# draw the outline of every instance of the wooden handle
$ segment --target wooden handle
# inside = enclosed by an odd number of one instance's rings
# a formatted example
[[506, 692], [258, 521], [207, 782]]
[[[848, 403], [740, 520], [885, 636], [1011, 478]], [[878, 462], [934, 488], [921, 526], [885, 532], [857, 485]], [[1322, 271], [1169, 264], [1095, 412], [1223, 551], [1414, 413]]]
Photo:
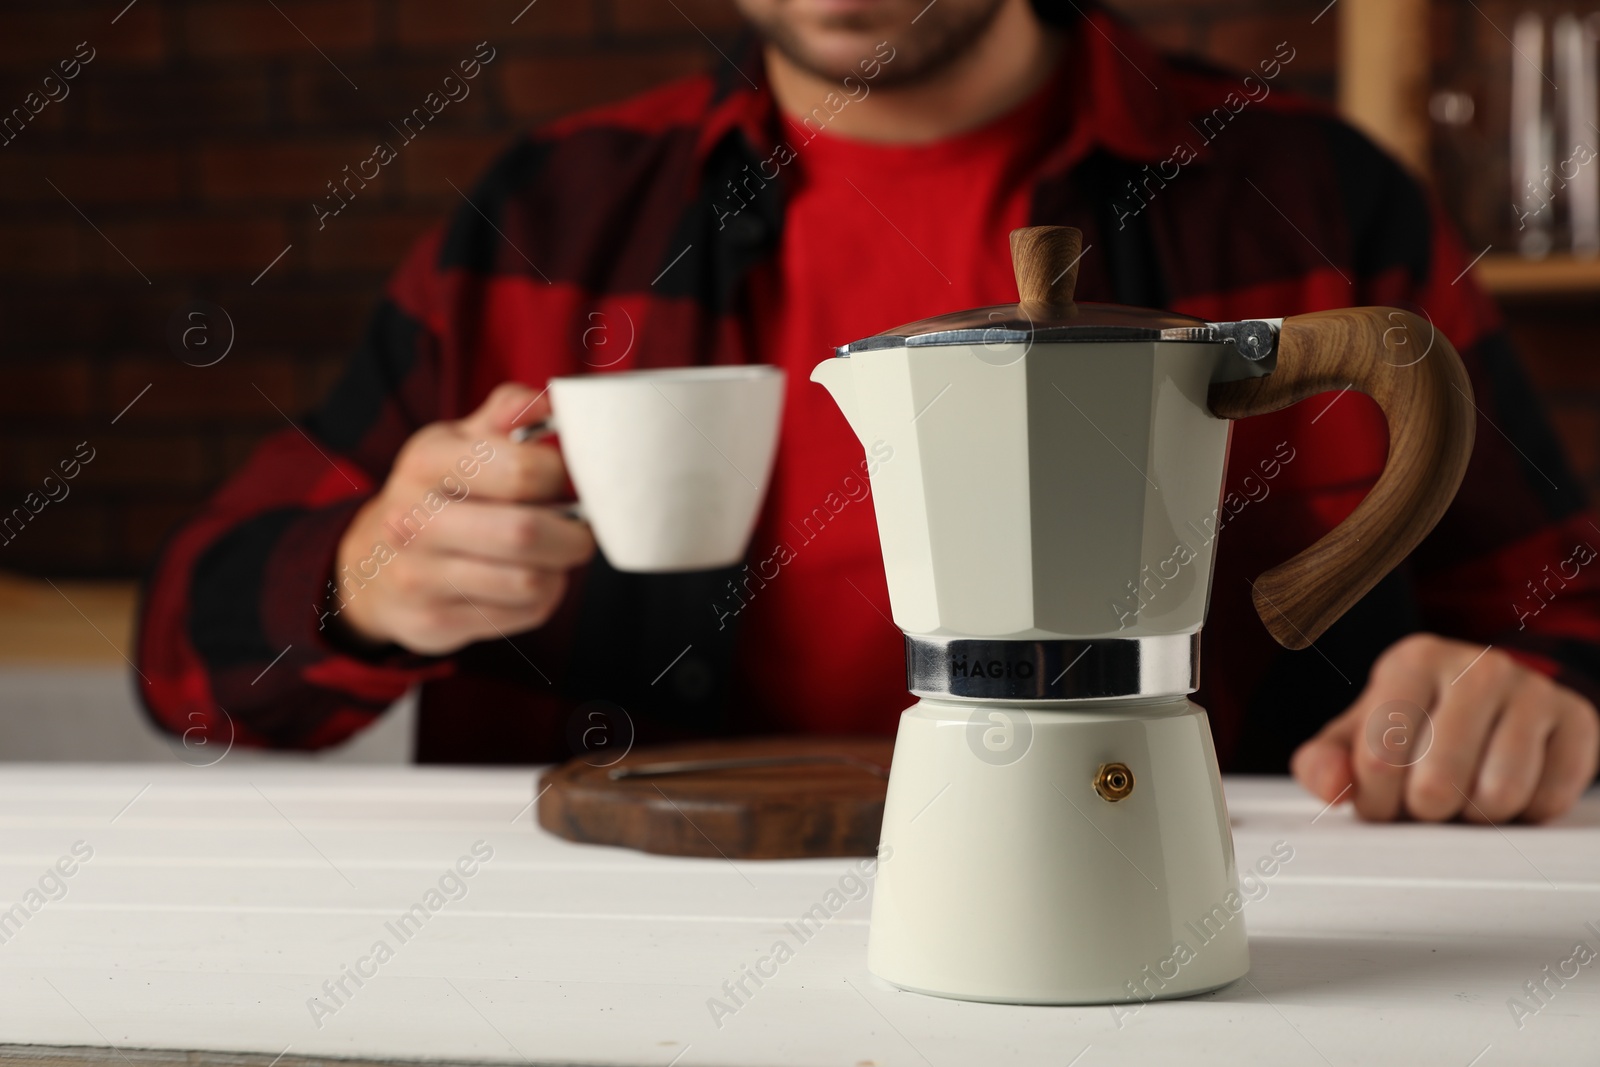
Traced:
[[1026, 314], [1042, 317], [1056, 316], [1072, 309], [1082, 250], [1082, 233], [1076, 228], [1060, 226], [1038, 226], [1012, 230], [1010, 239], [1013, 267], [1022, 309]]
[[1391, 308], [1355, 308], [1297, 316], [1283, 321], [1275, 372], [1264, 377], [1212, 385], [1208, 405], [1218, 417], [1233, 419], [1274, 412], [1315, 394], [1352, 388], [1371, 396], [1383, 409], [1389, 428], [1388, 463], [1370, 493], [1342, 523], [1310, 547], [1253, 582], [1255, 608], [1273, 637], [1286, 648], [1306, 648], [1384, 577], [1432, 530], [1455, 495], [1471, 455], [1476, 420], [1471, 385], [1457, 352], [1443, 334], [1413, 314]]

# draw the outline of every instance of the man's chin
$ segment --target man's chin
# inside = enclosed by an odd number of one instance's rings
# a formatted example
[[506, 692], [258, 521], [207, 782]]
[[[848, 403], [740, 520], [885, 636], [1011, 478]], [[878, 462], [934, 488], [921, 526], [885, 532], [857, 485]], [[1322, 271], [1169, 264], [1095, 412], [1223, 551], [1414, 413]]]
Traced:
[[888, 37], [886, 33], [874, 29], [842, 28], [804, 33], [795, 39], [773, 41], [791, 61], [812, 73], [831, 80], [840, 80], [848, 75], [860, 75], [862, 62], [873, 57], [875, 52]]
[[[920, 9], [927, 16], [918, 23], [917, 0], [777, 0], [772, 5], [762, 0], [740, 0], [741, 7], [763, 37], [792, 64], [815, 76], [835, 82], [873, 70], [876, 88], [909, 86], [932, 78], [973, 47], [986, 33], [1007, 0], [950, 0], [945, 5], [928, 4]], [[893, 58], [892, 69], [885, 65]]]

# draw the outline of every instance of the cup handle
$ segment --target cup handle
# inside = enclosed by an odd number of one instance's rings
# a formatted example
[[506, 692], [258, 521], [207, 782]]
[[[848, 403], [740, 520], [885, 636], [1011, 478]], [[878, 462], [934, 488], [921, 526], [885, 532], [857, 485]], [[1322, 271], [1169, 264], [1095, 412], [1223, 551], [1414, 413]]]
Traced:
[[541, 439], [552, 435], [558, 431], [554, 414], [543, 420], [517, 427], [511, 430], [509, 436], [515, 443], [524, 443], [528, 441]]
[[[544, 420], [514, 428], [509, 435], [514, 442], [521, 443], [543, 439], [559, 432], [554, 414]], [[559, 505], [551, 505], [552, 509], [570, 519], [583, 522], [588, 522], [581, 500]]]
[[1387, 465], [1368, 495], [1342, 523], [1301, 553], [1264, 573], [1253, 584], [1253, 603], [1266, 628], [1281, 645], [1294, 649], [1306, 648], [1407, 556], [1436, 525], [1456, 493], [1470, 458], [1475, 432], [1475, 409], [1471, 384], [1457, 352], [1444, 335], [1415, 315], [1395, 308], [1369, 307], [1312, 313], [1283, 320], [1275, 371], [1262, 377], [1212, 384], [1208, 406], [1217, 417], [1235, 419], [1274, 412], [1316, 394], [1352, 388], [1371, 396], [1384, 412], [1390, 431]]

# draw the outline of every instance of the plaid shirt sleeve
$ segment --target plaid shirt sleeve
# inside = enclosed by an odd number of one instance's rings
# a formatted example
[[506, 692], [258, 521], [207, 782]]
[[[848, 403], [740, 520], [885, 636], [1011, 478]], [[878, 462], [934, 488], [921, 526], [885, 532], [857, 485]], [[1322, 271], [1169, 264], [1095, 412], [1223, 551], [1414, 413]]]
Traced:
[[382, 484], [402, 442], [422, 425], [448, 415], [441, 403], [450, 395], [447, 347], [427, 323], [445, 285], [435, 268], [440, 237], [437, 232], [421, 242], [396, 274], [341, 382], [314, 415], [269, 437], [165, 548], [143, 592], [138, 643], [141, 697], [153, 721], [173, 733], [210, 740], [306, 749], [335, 744], [366, 726], [414, 683], [451, 671], [450, 663], [411, 655], [398, 649], [367, 656], [339, 646], [325, 612], [338, 544], [355, 512]]
[[1472, 381], [1478, 414], [1474, 455], [1457, 496], [1437, 528], [1410, 557], [1424, 626], [1443, 635], [1494, 646], [1600, 703], [1600, 565], [1600, 527], [1506, 335], [1497, 309], [1472, 279], [1469, 254], [1436, 202], [1431, 202], [1429, 269], [1421, 279], [1390, 278], [1379, 283], [1378, 302], [1415, 307], [1457, 345]]

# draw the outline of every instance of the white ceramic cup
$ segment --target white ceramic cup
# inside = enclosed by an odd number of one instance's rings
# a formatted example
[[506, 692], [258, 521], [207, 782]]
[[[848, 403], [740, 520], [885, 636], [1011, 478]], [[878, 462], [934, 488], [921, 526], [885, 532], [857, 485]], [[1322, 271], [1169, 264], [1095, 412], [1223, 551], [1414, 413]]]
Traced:
[[703, 570], [736, 564], [743, 559], [768, 485], [778, 437], [785, 380], [784, 371], [766, 364], [655, 369], [554, 378], [548, 383], [553, 415], [541, 428], [559, 433], [562, 455], [580, 502], [580, 513], [590, 524], [605, 558], [620, 571], [652, 573]]

